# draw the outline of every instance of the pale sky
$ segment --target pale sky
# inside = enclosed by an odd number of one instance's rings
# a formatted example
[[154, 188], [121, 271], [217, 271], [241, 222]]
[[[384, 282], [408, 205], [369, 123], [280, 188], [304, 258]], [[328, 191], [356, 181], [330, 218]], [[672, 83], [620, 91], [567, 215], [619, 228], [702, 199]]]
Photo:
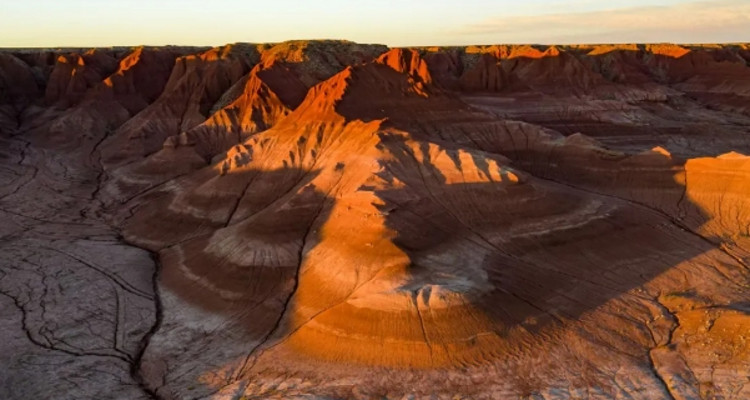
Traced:
[[0, 47], [81, 47], [135, 45], [218, 45], [236, 42], [275, 42], [293, 39], [345, 39], [365, 43], [379, 43], [395, 46], [525, 43], [563, 44], [569, 43], [668, 42], [690, 43], [713, 42], [750, 42], [750, 0], [610, 0], [495, 0], [326, 0], [212, 0], [0, 0]]

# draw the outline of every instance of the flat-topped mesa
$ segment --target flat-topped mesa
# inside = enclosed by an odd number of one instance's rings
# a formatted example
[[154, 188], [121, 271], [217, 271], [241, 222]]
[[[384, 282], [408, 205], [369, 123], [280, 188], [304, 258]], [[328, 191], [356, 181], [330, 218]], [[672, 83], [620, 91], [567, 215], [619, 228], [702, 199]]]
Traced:
[[[729, 90], [721, 84], [721, 76], [729, 75], [739, 80], [742, 94], [746, 91], [747, 69], [743, 46], [718, 46], [638, 45], [623, 45], [532, 46], [526, 45], [508, 45], [420, 48], [436, 82], [443, 87], [466, 92], [537, 91], [553, 94], [569, 93], [586, 94], [596, 87], [611, 82], [634, 84], [651, 83], [679, 84], [686, 81], [686, 88], [693, 92], [724, 92]], [[698, 82], [693, 82], [694, 75], [702, 75]], [[605, 92], [598, 96], [610, 97]]]
[[308, 41], [289, 41], [271, 45], [266, 45], [263, 52], [261, 64], [265, 70], [280, 62], [290, 67], [304, 85], [310, 87], [333, 76], [347, 66], [352, 66], [370, 61], [388, 50], [387, 46], [372, 44], [360, 44], [346, 41], [326, 40], [312, 40]]
[[538, 91], [554, 93], [567, 92], [586, 93], [596, 84], [603, 82], [603, 78], [580, 63], [574, 55], [557, 46], [551, 46], [544, 48], [537, 46], [499, 46], [470, 46], [463, 48], [424, 48], [424, 57], [430, 69], [435, 69], [435, 81], [440, 85], [449, 89], [468, 92], [527, 91]]
[[[595, 70], [601, 73], [609, 80], [623, 84], [631, 84], [654, 83], [671, 85], [680, 90], [697, 95], [702, 99], [711, 102], [717, 100], [716, 105], [721, 103], [721, 95], [730, 94], [747, 96], [750, 91], [750, 72], [747, 67], [747, 57], [743, 55], [745, 51], [743, 45], [694, 45], [649, 44], [645, 45], [610, 45], [580, 46], [574, 47], [578, 58]], [[725, 83], [729, 78], [733, 83], [731, 88]]]
[[547, 57], [556, 57], [560, 55], [561, 51], [558, 46], [545, 46], [523, 45], [490, 45], [488, 46], [467, 46], [464, 50], [466, 54], [487, 54], [491, 55], [499, 60], [518, 58], [526, 58], [537, 59]]

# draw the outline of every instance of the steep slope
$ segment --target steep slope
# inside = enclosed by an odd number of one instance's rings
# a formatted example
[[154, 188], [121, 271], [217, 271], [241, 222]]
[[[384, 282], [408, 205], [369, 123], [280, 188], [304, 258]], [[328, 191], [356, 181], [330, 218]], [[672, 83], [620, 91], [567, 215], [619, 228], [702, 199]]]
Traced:
[[[62, 111], [58, 109], [61, 103], [68, 100], [59, 100], [54, 107], [39, 118], [53, 117], [50, 123], [41, 125], [39, 130], [31, 130], [31, 135], [40, 135], [40, 140], [46, 140], [52, 145], [66, 146], [80, 150], [85, 149], [90, 153], [111, 133], [155, 100], [161, 92], [173, 67], [177, 52], [152, 48], [136, 48], [124, 54], [115, 71], [103, 77], [83, 94], [79, 96], [77, 103]], [[55, 78], [53, 70], [47, 88], [49, 98], [50, 85]]]
[[171, 179], [203, 166], [213, 157], [242, 142], [248, 137], [271, 127], [297, 107], [305, 96], [310, 86], [329, 78], [347, 66], [359, 64], [373, 59], [387, 48], [381, 45], [364, 45], [343, 41], [293, 41], [270, 45], [259, 45], [260, 60], [249, 73], [227, 90], [210, 110], [211, 114], [204, 122], [166, 138], [161, 149], [142, 160], [136, 159], [131, 163], [115, 171], [110, 171], [111, 179], [105, 190], [113, 199], [131, 197]]
[[0, 53], [0, 124], [3, 128], [3, 132], [9, 132], [16, 128], [19, 124], [20, 116], [21, 112], [40, 96], [41, 89], [34, 75], [32, 68], [12, 54]]
[[158, 150], [168, 136], [173, 135], [199, 124], [205, 120], [217, 100], [258, 61], [259, 53], [254, 45], [236, 44], [210, 49], [202, 53], [188, 55], [178, 58], [162, 93], [156, 101], [114, 132], [102, 145], [102, 162], [108, 168], [131, 162]]
[[747, 46], [608, 45], [554, 46], [482, 46], [406, 49], [338, 41], [294, 41], [274, 44], [234, 44], [211, 49], [164, 47], [0, 51], [0, 229], [2, 326], [0, 397], [233, 398], [712, 398], [748, 398], [750, 251], [750, 116], [746, 115]]
[[361, 45], [349, 42], [324, 41], [320, 42], [300, 42], [284, 42], [261, 50], [261, 60], [244, 79], [224, 94], [222, 98], [227, 104], [213, 113], [204, 123], [173, 138], [166, 145], [170, 147], [175, 145], [192, 146], [201, 157], [210, 158], [241, 142], [249, 136], [269, 128], [298, 106], [311, 86], [331, 77], [347, 66], [361, 63], [372, 59], [383, 50], [383, 46]]
[[[415, 52], [392, 51], [374, 63], [348, 68], [312, 89], [297, 109], [272, 128], [233, 148], [214, 164], [136, 201], [140, 211], [127, 222], [126, 236], [134, 242], [160, 252], [164, 267], [161, 284], [169, 329], [156, 333], [144, 358], [147, 380], [171, 384], [153, 386], [157, 392], [183, 396], [187, 384], [198, 379], [207, 385], [201, 390], [234, 392], [248, 378], [258, 382], [244, 393], [258, 395], [279, 376], [294, 374], [316, 383], [324, 379], [313, 367], [325, 361], [326, 377], [358, 381], [368, 397], [382, 387], [369, 377], [376, 368], [411, 368], [409, 389], [389, 380], [389, 390], [451, 390], [465, 378], [420, 371], [467, 370], [482, 377], [480, 391], [540, 391], [551, 382], [573, 382], [577, 386], [606, 385], [607, 378], [562, 375], [557, 365], [583, 359], [592, 364], [604, 357], [612, 362], [599, 365], [599, 371], [624, 367], [634, 379], [621, 391], [646, 391], [656, 396], [683, 389], [663, 386], [661, 379], [685, 379], [690, 370], [666, 370], [655, 375], [634, 359], [647, 355], [660, 365], [675, 355], [671, 350], [651, 353], [670, 329], [669, 325], [634, 327], [620, 318], [644, 321], [665, 318], [660, 293], [674, 293], [677, 275], [713, 277], [690, 285], [700, 296], [720, 296], [725, 305], [742, 299], [742, 287], [722, 288], [715, 283], [728, 277], [741, 282], [747, 275], [733, 257], [685, 226], [703, 227], [712, 216], [689, 199], [678, 200], [685, 191], [679, 162], [659, 150], [630, 156], [606, 149], [580, 134], [567, 137], [533, 125], [497, 120], [489, 114], [470, 109], [453, 95], [431, 86]], [[486, 372], [487, 368], [517, 371], [511, 381]], [[680, 208], [692, 212], [683, 226], [673, 221]], [[705, 260], [718, 260], [726, 269], [713, 271], [704, 269]], [[330, 387], [316, 392], [347, 397], [353, 395]], [[528, 361], [550, 353], [539, 371]], [[231, 338], [219, 337], [217, 325], [236, 333]], [[185, 353], [182, 339], [201, 344]], [[163, 367], [162, 359], [180, 360], [172, 367]], [[740, 349], [733, 368], [745, 357]], [[514, 164], [541, 177], [520, 171]]]
[[45, 101], [49, 104], [58, 104], [63, 107], [74, 105], [80, 100], [87, 90], [97, 84], [104, 78], [114, 72], [117, 67], [117, 59], [116, 55], [106, 51], [93, 49], [80, 54], [72, 53], [59, 55], [48, 79], [45, 92]]

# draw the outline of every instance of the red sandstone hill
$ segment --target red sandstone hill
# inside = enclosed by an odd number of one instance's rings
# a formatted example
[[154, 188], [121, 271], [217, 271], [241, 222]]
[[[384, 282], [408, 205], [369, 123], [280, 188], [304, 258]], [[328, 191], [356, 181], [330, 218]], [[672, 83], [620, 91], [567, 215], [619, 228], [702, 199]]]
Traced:
[[[159, 398], [433, 398], [748, 398], [750, 259], [750, 102], [750, 54], [746, 45], [684, 46], [670, 45], [484, 46], [408, 49], [332, 41], [297, 41], [270, 45], [236, 44], [209, 49], [153, 48], [0, 52], [0, 137], [4, 143], [0, 216], [8, 220], [6, 253], [10, 272], [0, 275], [0, 290], [22, 314], [24, 334], [11, 340], [71, 358], [57, 374], [77, 378], [93, 372], [82, 358], [103, 357], [97, 368], [118, 380], [70, 387], [66, 378], [23, 386], [24, 377], [41, 382], [42, 367], [16, 363], [9, 388], [28, 397], [62, 390], [82, 396], [133, 395], [132, 389]], [[84, 270], [100, 274], [76, 279], [94, 286], [102, 278], [115, 289], [62, 301], [87, 330], [50, 318], [50, 296], [75, 296], [76, 290], [60, 290]], [[159, 271], [150, 278], [150, 264], [141, 265], [120, 240], [158, 255]], [[52, 275], [45, 260], [57, 266], [76, 261], [76, 267]], [[41, 258], [27, 254], [32, 246], [47, 255]], [[111, 304], [112, 311], [80, 311]]]

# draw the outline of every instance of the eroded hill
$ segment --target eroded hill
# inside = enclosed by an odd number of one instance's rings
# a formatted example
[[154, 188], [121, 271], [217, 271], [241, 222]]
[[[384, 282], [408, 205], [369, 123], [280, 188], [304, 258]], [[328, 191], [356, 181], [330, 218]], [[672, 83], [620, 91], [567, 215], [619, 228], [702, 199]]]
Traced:
[[750, 137], [750, 47], [743, 45], [490, 46], [407, 49], [333, 41], [297, 41], [277, 44], [235, 44], [214, 48], [147, 47], [80, 50], [7, 50], [0, 52], [0, 180], [2, 330], [0, 392], [4, 398], [509, 398], [750, 398]]

